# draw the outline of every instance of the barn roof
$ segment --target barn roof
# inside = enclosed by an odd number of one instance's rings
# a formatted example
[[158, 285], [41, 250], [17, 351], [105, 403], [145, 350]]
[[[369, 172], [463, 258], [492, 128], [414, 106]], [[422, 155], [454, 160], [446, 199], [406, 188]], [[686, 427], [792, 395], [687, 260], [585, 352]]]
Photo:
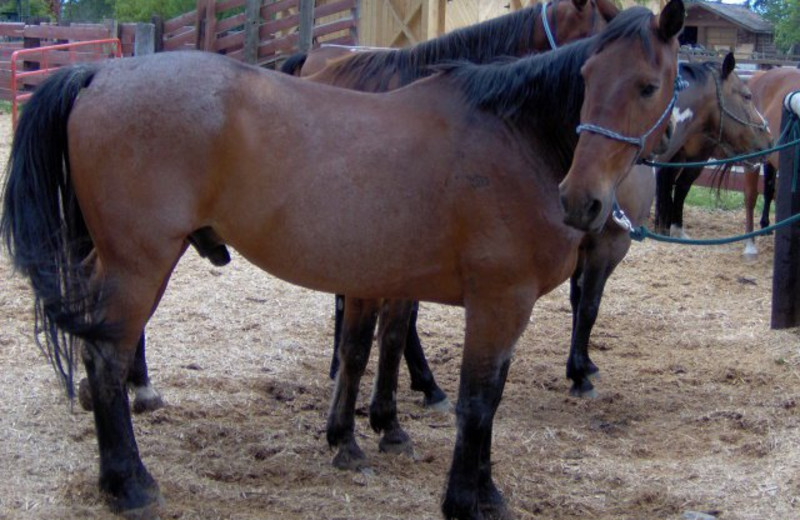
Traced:
[[742, 5], [724, 4], [720, 2], [708, 2], [700, 0], [690, 0], [686, 2], [687, 8], [687, 13], [694, 9], [702, 9], [713, 13], [748, 31], [759, 33], [774, 33], [774, 28], [772, 24], [753, 11]]

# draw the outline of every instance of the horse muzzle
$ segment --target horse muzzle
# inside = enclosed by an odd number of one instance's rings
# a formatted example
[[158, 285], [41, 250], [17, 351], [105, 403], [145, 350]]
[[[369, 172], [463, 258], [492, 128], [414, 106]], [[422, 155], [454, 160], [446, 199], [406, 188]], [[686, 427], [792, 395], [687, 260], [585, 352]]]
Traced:
[[611, 204], [586, 192], [572, 194], [563, 184], [559, 186], [560, 201], [564, 214], [563, 222], [567, 225], [586, 232], [596, 232], [602, 229], [609, 215]]

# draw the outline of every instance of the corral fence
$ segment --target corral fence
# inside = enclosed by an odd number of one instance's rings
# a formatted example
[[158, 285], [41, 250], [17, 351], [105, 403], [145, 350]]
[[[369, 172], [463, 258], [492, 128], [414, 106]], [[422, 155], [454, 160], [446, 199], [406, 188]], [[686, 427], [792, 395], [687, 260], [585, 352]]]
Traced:
[[[32, 91], [41, 79], [41, 75], [17, 75], [12, 88], [11, 56], [15, 51], [92, 41], [118, 39], [121, 43], [121, 55], [128, 56], [165, 51], [196, 49], [224, 54], [234, 59], [261, 66], [273, 67], [300, 48], [306, 49], [323, 43], [354, 44], [358, 42], [358, 0], [198, 0], [196, 9], [170, 20], [164, 20], [154, 17], [151, 23], [119, 23], [112, 21], [96, 24], [78, 24], [62, 25], [36, 21], [29, 23], [0, 23], [0, 99], [10, 101], [15, 99], [14, 92]], [[17, 67], [21, 72], [42, 69], [42, 53], [28, 53], [21, 56]], [[50, 63], [72, 63], [75, 59], [59, 58], [58, 54], [71, 52], [67, 46], [49, 51]]]

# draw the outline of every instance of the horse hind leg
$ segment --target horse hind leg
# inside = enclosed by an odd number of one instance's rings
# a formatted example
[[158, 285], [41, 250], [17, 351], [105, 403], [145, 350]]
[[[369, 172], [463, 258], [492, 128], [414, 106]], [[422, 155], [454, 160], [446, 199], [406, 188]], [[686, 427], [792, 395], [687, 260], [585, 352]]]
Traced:
[[[145, 336], [143, 332], [139, 339], [132, 364], [128, 371], [127, 382], [129, 387], [134, 393], [134, 401], [132, 407], [132, 411], [137, 414], [154, 411], [164, 407], [164, 401], [160, 394], [152, 384], [149, 378], [145, 354]], [[88, 379], [84, 377], [79, 384], [79, 401], [83, 409], [87, 411], [93, 411], [93, 404]]]
[[409, 322], [404, 352], [404, 356], [411, 380], [411, 389], [423, 392], [423, 406], [436, 411], [449, 412], [452, 408], [446, 394], [437, 384], [425, 356], [416, 327], [419, 306], [418, 302], [414, 302]]
[[410, 438], [400, 425], [397, 417], [396, 398], [400, 362], [405, 348], [409, 324], [414, 302], [399, 300], [385, 300], [381, 308], [378, 337], [380, 346], [378, 368], [370, 408], [370, 424], [374, 431], [383, 433], [379, 443], [379, 451], [413, 455], [413, 445]]
[[375, 300], [363, 300], [348, 297], [344, 310], [344, 321], [339, 353], [340, 366], [336, 379], [335, 388], [327, 424], [327, 439], [330, 447], [337, 450], [332, 462], [334, 466], [340, 469], [359, 470], [367, 466], [366, 457], [355, 440], [355, 408], [359, 385], [367, 364], [376, 323], [379, 302]]
[[213, 228], [207, 226], [190, 233], [187, 238], [189, 242], [197, 251], [200, 256], [207, 259], [214, 265], [220, 267], [228, 264], [231, 260], [230, 254], [222, 238], [215, 232]]
[[108, 495], [111, 508], [128, 516], [153, 517], [153, 510], [162, 500], [158, 485], [142, 463], [133, 431], [127, 388], [128, 378], [145, 325], [160, 300], [172, 270], [185, 249], [185, 244], [177, 243], [174, 248], [167, 248], [159, 254], [148, 256], [150, 268], [145, 275], [136, 267], [140, 264], [124, 265], [124, 259], [136, 256], [115, 254], [110, 258], [123, 259], [118, 264], [102, 263], [102, 256], [95, 267], [96, 279], [105, 289], [93, 319], [113, 324], [119, 331], [118, 338], [84, 345], [83, 356], [93, 408], [100, 458], [100, 489]]
[[763, 193], [764, 203], [760, 223], [761, 229], [768, 227], [770, 224], [770, 210], [772, 202], [774, 198], [776, 185], [776, 169], [770, 162], [764, 162], [764, 188]]

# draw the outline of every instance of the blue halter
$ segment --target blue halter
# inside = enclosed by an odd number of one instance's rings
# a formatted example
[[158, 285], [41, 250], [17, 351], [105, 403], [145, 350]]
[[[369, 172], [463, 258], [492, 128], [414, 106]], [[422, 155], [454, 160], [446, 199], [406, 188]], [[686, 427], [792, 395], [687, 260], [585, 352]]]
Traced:
[[597, 125], [589, 123], [581, 124], [575, 129], [578, 134], [584, 131], [595, 133], [619, 141], [634, 145], [639, 149], [638, 157], [644, 147], [646, 139], [658, 128], [671, 113], [677, 99], [678, 93], [688, 87], [688, 83], [679, 74], [675, 77], [673, 95], [665, 110], [653, 126], [642, 135], [638, 137], [634, 137], [626, 136], [610, 129]]
[[547, 2], [543, 4], [541, 14], [543, 26], [545, 33], [552, 50], [556, 50], [558, 47], [553, 34], [550, 28], [549, 22], [547, 16], [547, 9], [551, 2]]

